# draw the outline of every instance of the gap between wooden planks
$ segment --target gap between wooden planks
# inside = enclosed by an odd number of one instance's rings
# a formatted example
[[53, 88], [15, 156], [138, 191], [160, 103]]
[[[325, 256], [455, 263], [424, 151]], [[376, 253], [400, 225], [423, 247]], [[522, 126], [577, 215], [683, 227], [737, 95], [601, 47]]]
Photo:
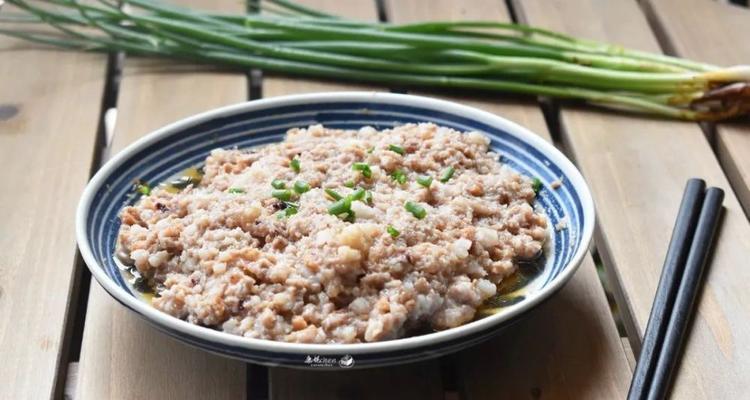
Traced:
[[[597, 246], [609, 262], [610, 273], [618, 278], [621, 295], [628, 302], [619, 306], [632, 312], [630, 336], [634, 349], [639, 349], [639, 339], [645, 327], [685, 181], [694, 176], [705, 178], [709, 184], [726, 189], [725, 213], [696, 317], [672, 394], [674, 398], [746, 398], [747, 377], [750, 373], [750, 297], [746, 288], [750, 273], [746, 267], [750, 246], [750, 226], [703, 134], [697, 124], [641, 118], [614, 113], [563, 107], [561, 118], [565, 138], [593, 190], [598, 212], [600, 236]], [[637, 3], [632, 0], [514, 0], [517, 15], [530, 24], [657, 53], [660, 47]]]
[[[74, 305], [69, 302], [76, 297], [77, 281], [81, 274], [75, 258], [74, 216], [79, 195], [88, 179], [93, 159], [106, 69], [106, 56], [49, 50], [2, 36], [0, 42], [0, 157], [3, 165], [0, 176], [4, 188], [0, 192], [0, 209], [4, 212], [0, 227], [0, 356], [4, 365], [0, 370], [0, 399], [42, 399], [61, 397], [66, 373], [66, 354]], [[4, 11], [14, 11], [7, 5]]]
[[[433, 360], [425, 362], [407, 365], [363, 370], [326, 372], [310, 370], [301, 370], [281, 368], [269, 368], [269, 393], [271, 399], [346, 399], [350, 398], [365, 399], [443, 399], [443, 390], [438, 362]], [[290, 78], [265, 75], [262, 81], [262, 91], [264, 98], [288, 94], [330, 91], [375, 90], [387, 91], [387, 88], [362, 85], [339, 84], [328, 81]], [[299, 0], [302, 4], [339, 15], [361, 20], [377, 21], [377, 6], [375, 0]]]
[[[649, 17], [654, 21], [656, 28], [668, 50], [676, 55], [722, 66], [743, 65], [750, 65], [750, 24], [750, 8], [708, 0], [644, 0], [642, 3]], [[716, 135], [716, 150], [725, 172], [745, 210], [746, 215], [750, 217], [750, 121], [746, 117], [744, 121], [718, 124]]]
[[[143, 398], [178, 399], [243, 399], [246, 395], [246, 369], [243, 363], [214, 355], [185, 345], [157, 331], [133, 313], [114, 301], [95, 281], [91, 286], [76, 389], [77, 399], [128, 399]], [[181, 118], [217, 107], [247, 100], [247, 79], [245, 74], [234, 72], [222, 72], [192, 65], [186, 67], [175, 62], [133, 58], [125, 58], [118, 102], [118, 114], [111, 154], [115, 153], [150, 131]], [[232, 0], [193, 0], [174, 2], [184, 5], [230, 12], [244, 12], [243, 3]]]
[[[624, 398], [627, 392], [630, 368], [610, 311], [603, 289], [589, 255], [573, 279], [558, 293], [527, 317], [490, 342], [457, 354], [457, 369], [463, 394], [469, 399], [514, 398], [538, 397], [552, 399], [561, 398], [594, 399]], [[447, 0], [423, 0], [406, 2], [389, 0], [387, 9], [391, 22], [406, 23], [428, 20], [479, 20], [511, 21], [505, 3], [494, 0], [477, 0], [458, 2]], [[449, 96], [443, 92], [440, 97], [484, 109], [519, 123], [551, 140], [539, 104], [527, 98], [495, 95], [482, 97], [480, 93]]]

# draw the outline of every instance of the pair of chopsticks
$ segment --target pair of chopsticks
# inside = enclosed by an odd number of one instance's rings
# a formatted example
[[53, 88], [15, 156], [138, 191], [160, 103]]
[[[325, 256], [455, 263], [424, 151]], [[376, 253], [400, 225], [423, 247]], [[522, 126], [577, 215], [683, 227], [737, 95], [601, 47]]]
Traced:
[[705, 182], [700, 179], [690, 179], [687, 183], [680, 207], [651, 311], [639, 358], [628, 395], [628, 400], [653, 400], [666, 398], [673, 374], [680, 357], [680, 353], [691, 317], [695, 300], [699, 292], [703, 272], [720, 218], [724, 191], [715, 187], [706, 188]]

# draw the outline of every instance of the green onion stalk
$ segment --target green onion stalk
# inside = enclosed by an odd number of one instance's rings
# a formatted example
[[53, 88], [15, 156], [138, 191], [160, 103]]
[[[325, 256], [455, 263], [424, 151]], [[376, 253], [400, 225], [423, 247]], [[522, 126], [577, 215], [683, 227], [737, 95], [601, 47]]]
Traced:
[[518, 24], [487, 21], [432, 22], [409, 24], [373, 23], [350, 20], [313, 10], [288, 0], [266, 0], [252, 6], [248, 14], [224, 14], [181, 7], [155, 0], [102, 0], [84, 3], [74, 0], [5, 0], [6, 6], [0, 13], [0, 34], [65, 49], [104, 52], [124, 52], [129, 55], [181, 59], [239, 68], [257, 68], [285, 74], [406, 86], [511, 93], [584, 101], [590, 104], [677, 119], [708, 121], [728, 119], [750, 113], [750, 66], [723, 67], [581, 39], [539, 28]]

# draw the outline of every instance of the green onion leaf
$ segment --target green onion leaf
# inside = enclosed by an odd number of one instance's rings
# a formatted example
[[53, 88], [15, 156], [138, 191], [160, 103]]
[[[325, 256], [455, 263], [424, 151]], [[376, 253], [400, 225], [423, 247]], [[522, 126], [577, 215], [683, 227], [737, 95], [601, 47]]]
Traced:
[[137, 192], [145, 196], [149, 195], [151, 191], [151, 189], [148, 184], [142, 183], [137, 183], [134, 187]]
[[366, 194], [366, 193], [365, 189], [361, 188], [359, 188], [356, 190], [348, 196], [351, 200], [351, 201], [355, 201], [364, 199]]
[[368, 154], [372, 154], [374, 152], [375, 148], [374, 146], [370, 148], [367, 151]]
[[298, 213], [298, 208], [296, 207], [287, 207], [284, 211], [284, 215], [287, 217], [289, 217]]
[[372, 177], [372, 172], [369, 164], [361, 162], [357, 162], [353, 164], [352, 169], [358, 171], [360, 171], [363, 176], [368, 179]]
[[294, 172], [299, 173], [301, 170], [300, 163], [299, 159], [295, 157], [291, 160], [290, 165], [291, 168]]
[[531, 186], [534, 191], [535, 195], [538, 195], [543, 186], [543, 185], [542, 181], [538, 178], [534, 177], [536, 178], [533, 178]]
[[423, 207], [418, 204], [414, 202], [409, 201], [407, 202], [406, 202], [404, 207], [408, 211], [415, 217], [418, 219], [422, 219], [426, 217], [427, 212], [426, 211]]
[[272, 187], [276, 189], [285, 189], [286, 187], [286, 183], [279, 179], [274, 179], [271, 183]]
[[334, 200], [341, 200], [343, 197], [335, 191], [331, 189], [326, 188], [324, 191], [328, 196]]
[[454, 175], [455, 169], [451, 166], [442, 171], [440, 178], [440, 182], [444, 183], [448, 182], [452, 177]]
[[295, 193], [296, 191], [299, 195], [300, 194], [304, 193], [310, 190], [310, 188], [309, 184], [303, 181], [296, 181], [293, 186]]
[[272, 194], [272, 197], [276, 198], [283, 201], [289, 201], [292, 197], [292, 192], [289, 190], [273, 190], [271, 194]]
[[229, 188], [228, 191], [228, 193], [239, 194], [246, 193], [244, 189], [240, 188]]
[[348, 188], [354, 188], [355, 184], [354, 181], [350, 180], [344, 183], [344, 186]]
[[418, 184], [426, 188], [430, 187], [433, 180], [434, 179], [430, 176], [418, 176], [416, 180]]
[[387, 231], [391, 237], [395, 239], [396, 238], [400, 235], [400, 232], [392, 226], [390, 225], [389, 224], [386, 228]]
[[404, 149], [400, 146], [391, 144], [388, 147], [389, 150], [397, 153], [403, 156], [406, 153]]
[[371, 191], [367, 191], [364, 198], [365, 203], [369, 204], [367, 205], [372, 205], [373, 201], [373, 196]]
[[351, 199], [347, 197], [348, 198], [343, 198], [331, 204], [328, 208], [328, 213], [337, 216], [344, 213], [347, 213], [351, 211]]
[[400, 184], [402, 184], [406, 183], [407, 177], [405, 173], [401, 170], [399, 169], [390, 174], [392, 179]]

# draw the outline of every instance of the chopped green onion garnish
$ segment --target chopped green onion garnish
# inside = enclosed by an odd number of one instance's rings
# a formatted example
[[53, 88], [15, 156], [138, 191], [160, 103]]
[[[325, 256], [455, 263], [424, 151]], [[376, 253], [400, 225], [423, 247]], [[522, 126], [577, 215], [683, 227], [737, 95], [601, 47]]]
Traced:
[[422, 219], [426, 217], [426, 211], [423, 207], [418, 204], [414, 202], [409, 201], [405, 203], [405, 209], [411, 213], [412, 215], [418, 219]]
[[239, 194], [246, 193], [244, 189], [240, 188], [229, 188], [228, 190], [228, 194], [229, 193]]
[[367, 151], [368, 154], [372, 154], [375, 148], [374, 146], [370, 148]]
[[281, 219], [285, 217], [289, 217], [293, 215], [298, 213], [298, 210], [299, 204], [285, 201], [284, 204], [287, 207], [283, 210], [278, 212], [277, 215], [277, 219]]
[[335, 191], [331, 189], [326, 188], [324, 191], [328, 196], [334, 200], [341, 200], [343, 197]]
[[195, 186], [199, 184], [202, 178], [202, 176], [185, 175], [168, 183], [168, 185], [177, 191], [184, 189], [189, 185], [193, 185]]
[[534, 191], [535, 195], [538, 195], [543, 186], [543, 185], [542, 181], [538, 178], [534, 177], [536, 178], [533, 178], [531, 186]]
[[420, 185], [426, 188], [430, 187], [433, 180], [434, 179], [430, 176], [418, 176], [416, 180]]
[[295, 192], [299, 193], [300, 194], [304, 193], [310, 190], [310, 188], [309, 184], [303, 181], [296, 181], [293, 187]]
[[369, 164], [361, 162], [357, 162], [353, 164], [352, 169], [358, 171], [360, 171], [365, 178], [371, 178], [372, 176], [372, 172]]
[[295, 157], [291, 160], [290, 165], [291, 168], [294, 172], [299, 173], [301, 169], [300, 167], [300, 163], [299, 159]]
[[276, 198], [283, 201], [288, 201], [290, 200], [292, 196], [292, 192], [289, 190], [273, 190], [271, 194], [272, 194], [272, 197]]
[[372, 205], [373, 201], [373, 196], [371, 191], [367, 191], [365, 194], [364, 200], [366, 204]]
[[391, 144], [388, 147], [389, 150], [397, 153], [403, 156], [406, 153], [404, 149], [400, 146]]
[[135, 185], [135, 190], [139, 193], [145, 196], [149, 195], [151, 191], [151, 189], [147, 184], [143, 183], [139, 183]]
[[272, 187], [276, 189], [285, 189], [286, 187], [286, 186], [285, 182], [279, 179], [274, 179], [271, 183]]
[[390, 174], [392, 179], [400, 184], [402, 184], [406, 183], [407, 177], [405, 173], [401, 170], [399, 169]]
[[343, 198], [331, 204], [328, 208], [329, 214], [335, 215], [339, 215], [345, 213], [351, 212], [351, 200], [348, 196], [347, 198]]
[[358, 188], [358, 189], [351, 193], [348, 197], [350, 197], [352, 201], [363, 200], [366, 194], [366, 190], [362, 188]]
[[349, 180], [350, 181], [346, 181], [344, 184], [345, 187], [352, 188], [356, 185], [355, 184], [353, 181]]
[[441, 183], [445, 183], [449, 181], [453, 175], [455, 171], [455, 169], [451, 166], [442, 171], [440, 178]]
[[386, 229], [390, 236], [395, 239], [396, 238], [400, 235], [400, 232], [396, 229], [390, 225], [388, 225]]

